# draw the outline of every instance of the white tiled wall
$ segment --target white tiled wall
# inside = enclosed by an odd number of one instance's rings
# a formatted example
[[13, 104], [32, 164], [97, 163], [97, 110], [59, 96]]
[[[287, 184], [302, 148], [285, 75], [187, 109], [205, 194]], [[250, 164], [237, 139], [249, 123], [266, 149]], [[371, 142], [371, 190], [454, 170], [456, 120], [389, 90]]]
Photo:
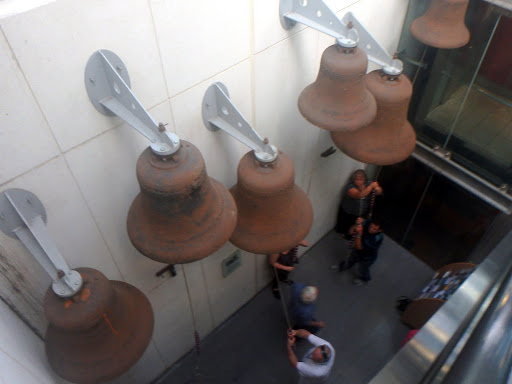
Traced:
[[[259, 134], [288, 155], [294, 161], [296, 182], [309, 196], [314, 208], [314, 224], [307, 238], [314, 244], [333, 226], [341, 187], [352, 170], [361, 165], [339, 153], [323, 159], [319, 154], [333, 145], [328, 134], [304, 121], [297, 108], [297, 99], [302, 89], [316, 79], [321, 53], [333, 40], [301, 24], [286, 32], [280, 25], [278, 0], [219, 0], [215, 1], [141, 0], [57, 0], [31, 10], [0, 19], [0, 191], [10, 188], [24, 188], [36, 194], [47, 209], [48, 230], [71, 267], [87, 266], [100, 270], [110, 279], [123, 280], [141, 289], [151, 301], [155, 315], [155, 329], [151, 343], [141, 360], [113, 383], [133, 382], [148, 383], [194, 346], [194, 330], [203, 338], [268, 284], [271, 277], [265, 256], [242, 252], [242, 266], [224, 279], [221, 272], [221, 261], [237, 249], [229, 242], [212, 255], [198, 262], [176, 267], [178, 276], [157, 278], [154, 273], [164, 266], [144, 257], [133, 248], [126, 234], [126, 214], [139, 189], [135, 175], [135, 163], [149, 141], [118, 118], [101, 115], [90, 103], [84, 85], [84, 69], [88, 59], [98, 49], [112, 50], [123, 60], [130, 77], [133, 92], [155, 120], [199, 148], [205, 160], [208, 173], [229, 188], [235, 183], [238, 161], [249, 149], [221, 131], [213, 132], [206, 129], [202, 122], [201, 105], [205, 90], [216, 80], [227, 86], [232, 101]], [[47, 365], [43, 345], [0, 301], [0, 383], [60, 383]], [[384, 8], [378, 0], [325, 0], [326, 4], [341, 17], [350, 9], [390, 53], [396, 48], [407, 5], [407, 0], [389, 0]], [[20, 243], [0, 235], [9, 253], [30, 256]]]

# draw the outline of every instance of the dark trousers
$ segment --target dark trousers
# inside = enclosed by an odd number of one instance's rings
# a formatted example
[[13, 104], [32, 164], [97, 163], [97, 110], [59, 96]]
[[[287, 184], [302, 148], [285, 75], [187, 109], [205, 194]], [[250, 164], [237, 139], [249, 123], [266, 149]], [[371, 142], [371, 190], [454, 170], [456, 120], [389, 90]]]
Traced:
[[376, 261], [377, 255], [370, 255], [364, 252], [364, 250], [353, 250], [350, 255], [346, 267], [347, 269], [351, 268], [354, 264], [358, 263], [359, 269], [360, 279], [367, 282], [371, 280], [370, 270], [370, 266]]
[[[275, 268], [276, 270], [279, 281], [287, 281], [290, 272], [277, 268]], [[278, 288], [278, 281], [274, 274], [274, 278], [272, 282], [272, 289], [277, 290]]]
[[337, 221], [335, 228], [335, 232], [345, 235], [347, 239], [350, 236], [349, 231], [351, 226], [354, 225], [358, 216], [347, 213], [340, 207], [338, 212], [338, 216]]
[[[316, 334], [320, 328], [316, 326], [302, 324], [300, 323], [295, 323], [292, 328], [295, 329], [304, 329], [313, 334]], [[313, 319], [313, 321], [317, 321], [315, 320]]]

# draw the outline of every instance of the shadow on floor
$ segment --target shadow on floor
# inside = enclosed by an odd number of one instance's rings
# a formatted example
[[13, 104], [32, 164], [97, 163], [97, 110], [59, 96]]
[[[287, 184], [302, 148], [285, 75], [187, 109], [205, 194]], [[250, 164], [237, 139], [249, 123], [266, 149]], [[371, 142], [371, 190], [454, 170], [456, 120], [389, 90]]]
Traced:
[[[317, 302], [316, 318], [326, 322], [326, 327], [318, 332], [318, 336], [329, 341], [336, 350], [336, 359], [328, 383], [367, 383], [396, 353], [409, 328], [399, 321], [399, 314], [394, 307], [398, 296], [404, 295], [415, 298], [433, 275], [433, 270], [386, 236], [379, 257], [372, 267], [372, 281], [366, 286], [355, 286], [351, 282], [354, 277], [350, 271], [340, 272], [330, 270], [330, 265], [337, 263], [348, 254], [347, 242], [334, 232], [330, 232], [303, 256], [292, 276], [295, 281], [319, 286], [319, 294]], [[161, 376], [154, 384], [226, 384], [231, 383], [248, 384], [297, 383], [296, 371], [288, 362], [286, 350], [286, 337], [287, 323], [281, 302], [273, 297], [268, 286], [201, 342], [200, 356], [193, 350]], [[299, 360], [310, 346], [307, 341], [301, 341], [296, 347]], [[289, 296], [289, 287], [283, 285], [284, 297]]]

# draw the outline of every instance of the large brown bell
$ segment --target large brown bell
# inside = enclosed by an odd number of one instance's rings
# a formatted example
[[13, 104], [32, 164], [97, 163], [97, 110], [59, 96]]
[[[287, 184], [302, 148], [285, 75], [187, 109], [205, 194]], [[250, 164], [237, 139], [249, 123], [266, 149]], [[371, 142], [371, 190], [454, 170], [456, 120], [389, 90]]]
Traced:
[[299, 96], [298, 105], [300, 111], [304, 118], [316, 126], [325, 129], [333, 131], [354, 131], [369, 124], [376, 117], [376, 101], [366, 87], [365, 78], [368, 61], [366, 54], [360, 48], [345, 48], [336, 44], [329, 47], [323, 52], [319, 73], [315, 82], [306, 87]]
[[367, 85], [377, 101], [378, 110], [376, 119], [369, 125], [355, 132], [331, 132], [331, 137], [338, 148], [353, 159], [366, 163], [378, 165], [389, 165], [398, 163], [406, 159], [414, 150], [416, 143], [416, 135], [411, 125], [407, 120], [407, 110], [412, 94], [412, 85], [408, 78], [402, 74], [398, 76], [388, 76], [380, 70], [370, 72], [367, 76]]
[[166, 157], [155, 155], [148, 147], [139, 157], [136, 168], [136, 172], [141, 191], [132, 204], [127, 217], [127, 231], [132, 244], [144, 255], [154, 260], [169, 264], [180, 264], [192, 262], [210, 255], [227, 242], [235, 227], [237, 211], [233, 198], [224, 186], [207, 175], [203, 158], [198, 149], [190, 143], [182, 140], [180, 149], [172, 155]]
[[292, 248], [305, 238], [312, 224], [313, 214], [311, 202], [307, 196], [294, 182], [294, 169], [292, 161], [280, 150], [276, 159], [270, 163], [263, 163], [256, 159], [253, 150], [242, 157], [238, 167], [238, 181], [230, 190], [238, 207], [238, 218], [237, 225], [230, 240], [236, 246], [246, 251], [257, 254], [267, 254], [278, 253]]
[[114, 378], [122, 374], [138, 361], [143, 354], [150, 341], [153, 330], [154, 318], [150, 303], [144, 294], [132, 285], [119, 281], [108, 280], [101, 272], [90, 268], [76, 268], [83, 278], [83, 286], [77, 294], [70, 298], [61, 298], [54, 293], [51, 287], [47, 291], [44, 301], [45, 312], [49, 325], [46, 332], [45, 341], [46, 354], [50, 365], [59, 376], [73, 383], [85, 384], [100, 383]]
[[429, 7], [424, 15], [414, 20], [410, 26], [410, 30], [412, 34], [416, 39], [425, 44], [434, 47], [448, 49], [458, 48], [468, 44], [470, 37], [470, 33], [464, 22], [465, 15], [469, 0], [432, 0]]

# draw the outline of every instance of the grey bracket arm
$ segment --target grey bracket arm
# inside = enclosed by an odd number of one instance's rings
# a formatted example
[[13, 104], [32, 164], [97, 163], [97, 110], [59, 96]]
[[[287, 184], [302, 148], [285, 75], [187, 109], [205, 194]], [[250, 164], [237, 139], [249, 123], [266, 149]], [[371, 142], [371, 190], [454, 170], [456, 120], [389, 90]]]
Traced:
[[45, 226], [46, 216], [45, 208], [37, 197], [31, 192], [21, 189], [10, 189], [0, 193], [0, 229], [7, 235], [20, 240], [53, 280], [52, 289], [59, 297], [71, 297], [81, 289], [83, 282], [81, 275], [77, 272], [70, 269], [47, 231]]
[[174, 154], [180, 148], [180, 141], [177, 135], [166, 131], [162, 124], [158, 126], [130, 89], [130, 79], [125, 65], [115, 53], [107, 50], [98, 50], [92, 54], [87, 63], [85, 71], [85, 84], [88, 95], [95, 108], [104, 115], [117, 115], [151, 141], [151, 149], [155, 154], [164, 156]]
[[243, 143], [253, 149], [258, 160], [262, 162], [272, 162], [277, 158], [278, 152], [274, 146], [270, 145], [259, 136], [232, 103], [229, 98], [228, 90], [223, 83], [217, 82], [211, 85], [207, 90], [204, 96], [202, 104], [202, 115], [204, 124], [209, 130], [214, 131], [221, 129], [230, 135]]
[[285, 30], [289, 30], [298, 22], [308, 26], [336, 38], [338, 44], [347, 48], [352, 48], [357, 46], [364, 50], [367, 55], [369, 60], [377, 64], [382, 67], [385, 73], [395, 76], [400, 74], [403, 69], [403, 63], [399, 60], [392, 57], [373, 37], [355, 17], [351, 12], [346, 13], [342, 20], [339, 20], [337, 16], [322, 0], [280, 0], [280, 16], [281, 24]]

